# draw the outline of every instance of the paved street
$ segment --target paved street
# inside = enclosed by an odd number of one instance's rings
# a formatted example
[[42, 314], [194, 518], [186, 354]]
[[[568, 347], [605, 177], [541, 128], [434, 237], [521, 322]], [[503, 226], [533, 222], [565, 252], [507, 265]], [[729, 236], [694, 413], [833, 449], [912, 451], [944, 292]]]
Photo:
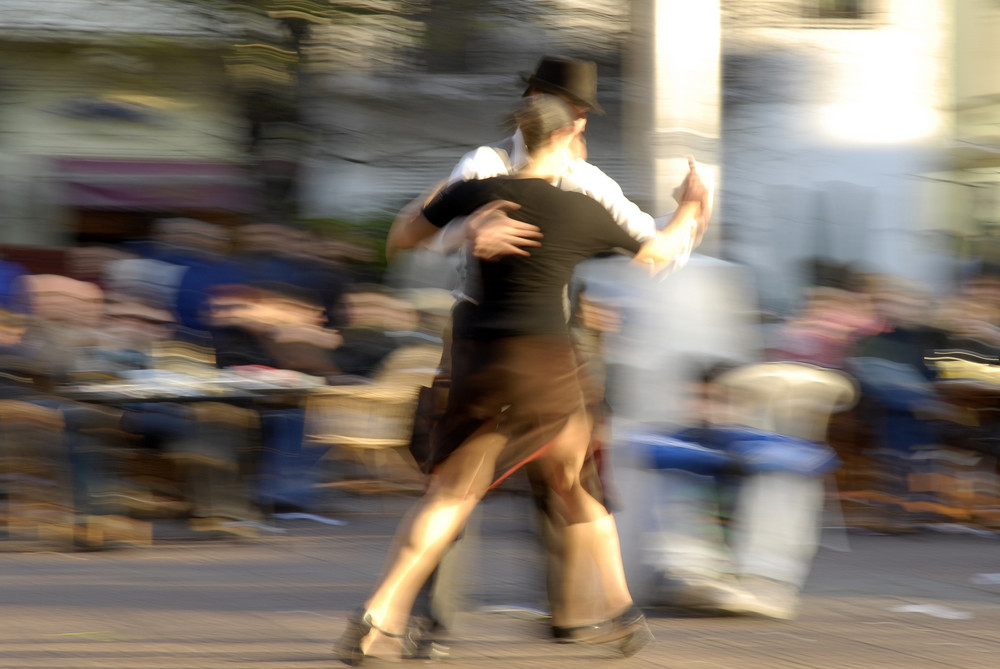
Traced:
[[[379, 570], [393, 527], [410, 499], [345, 498], [332, 504], [328, 515], [347, 523], [337, 527], [303, 519], [275, 520], [274, 532], [262, 532], [259, 539], [236, 541], [190, 541], [170, 534], [169, 522], [160, 521], [156, 546], [87, 553], [0, 553], [0, 669], [222, 667], [262, 669], [337, 667], [329, 648], [341, 630], [344, 614], [363, 599]], [[634, 658], [614, 661], [614, 666], [688, 669], [741, 668], [992, 669], [1000, 665], [1000, 543], [993, 537], [931, 532], [906, 536], [848, 535], [849, 551], [820, 550], [799, 621], [789, 623], [737, 618], [682, 617], [648, 610], [657, 641]], [[485, 607], [513, 604], [539, 606], [542, 602], [534, 539], [527, 525], [528, 508], [517, 498], [498, 496], [490, 501], [480, 522], [481, 538], [471, 579], [469, 608], [447, 667], [607, 667], [610, 657], [590, 647], [556, 645], [546, 639], [544, 623], [484, 611]]]

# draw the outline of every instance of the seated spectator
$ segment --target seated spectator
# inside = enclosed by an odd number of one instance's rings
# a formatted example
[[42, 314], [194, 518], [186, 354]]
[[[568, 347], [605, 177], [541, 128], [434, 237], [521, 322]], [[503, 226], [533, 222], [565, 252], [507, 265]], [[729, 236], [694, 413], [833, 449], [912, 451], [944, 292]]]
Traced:
[[342, 371], [334, 364], [333, 353], [343, 344], [339, 332], [325, 327], [325, 316], [316, 296], [289, 284], [271, 282], [254, 286], [238, 285], [223, 286], [213, 292], [210, 299], [211, 323], [217, 366], [228, 367], [252, 365], [292, 370], [316, 376], [337, 375]]
[[381, 286], [373, 284], [356, 284], [344, 296], [347, 319], [347, 324], [339, 329], [344, 342], [334, 354], [334, 360], [343, 373], [371, 377], [388, 355], [398, 347], [413, 343], [422, 343], [423, 339], [419, 332], [422, 317], [412, 303], [395, 295]]
[[42, 527], [71, 529], [74, 523], [70, 464], [61, 439], [63, 423], [59, 412], [38, 402], [45, 397], [43, 380], [48, 376], [48, 368], [40, 360], [32, 359], [23, 341], [27, 328], [27, 317], [22, 313], [0, 309], [0, 509], [0, 536], [6, 539], [45, 540], [38, 530]]
[[873, 426], [873, 447], [871, 454], [879, 480], [878, 503], [887, 516], [880, 527], [892, 531], [904, 531], [929, 521], [946, 519], [930, 510], [945, 511], [933, 492], [913, 489], [911, 483], [931, 466], [930, 454], [940, 449], [943, 442], [945, 422], [954, 417], [954, 411], [934, 387], [937, 371], [927, 360], [928, 355], [946, 345], [947, 337], [944, 331], [929, 324], [931, 313], [929, 296], [916, 286], [896, 277], [882, 277], [873, 289], [874, 307], [885, 325], [879, 333], [858, 340], [850, 354], [846, 367], [859, 381], [863, 395], [864, 418]]
[[[222, 420], [206, 405], [169, 402], [136, 402], [115, 410], [57, 399], [54, 405], [65, 415], [69, 448], [75, 471], [78, 510], [87, 515], [128, 512], [155, 513], [184, 510], [193, 518], [247, 520], [251, 516], [245, 497], [239, 493], [239, 464], [251, 442], [247, 421], [232, 421], [228, 411]], [[48, 308], [38, 310], [42, 315], [60, 315], [60, 320], [49, 320], [36, 346], [47, 352], [59, 334], [59, 377], [66, 381], [90, 381], [133, 377], [137, 370], [153, 370], [158, 359], [153, 355], [158, 345], [171, 339], [176, 323], [171, 313], [160, 305], [135, 296], [110, 294], [96, 320], [72, 322], [70, 315], [82, 311], [62, 308], [62, 303], [53, 301], [50, 287]], [[143, 485], [129, 468], [133, 453], [125, 443], [108, 443], [130, 435], [162, 464], [159, 470], [176, 468], [178, 474], [177, 503]], [[65, 281], [48, 281], [46, 285], [64, 285]]]
[[[220, 287], [213, 291], [210, 299], [211, 327], [215, 349], [216, 364], [222, 368], [252, 366], [289, 370], [339, 380], [342, 373], [331, 355], [341, 346], [340, 334], [325, 327], [323, 311], [314, 296], [296, 287], [272, 282], [258, 286], [237, 285]], [[321, 475], [319, 464], [325, 449], [307, 443], [304, 436], [305, 414], [301, 407], [268, 408], [260, 411], [262, 451], [256, 464], [255, 503], [265, 512], [298, 512], [315, 509], [319, 501], [316, 485]]]
[[[180, 496], [188, 506], [187, 513], [195, 529], [228, 530], [237, 527], [225, 523], [251, 520], [256, 515], [250, 508], [241, 477], [253, 438], [254, 417], [249, 410], [214, 402], [179, 403], [175, 402], [139, 402], [124, 406], [121, 427], [125, 432], [139, 438], [142, 446], [172, 465], [180, 476]], [[134, 370], [153, 370], [158, 360], [153, 355], [157, 348], [172, 337], [175, 323], [171, 313], [160, 306], [131, 296], [117, 295], [110, 300], [106, 311], [101, 345], [89, 353], [106, 370], [115, 368], [118, 373]]]
[[[67, 472], [63, 489], [69, 494], [75, 515], [76, 537], [79, 546], [90, 547], [92, 536], [91, 526], [98, 520], [120, 526], [128, 524], [120, 515], [124, 509], [120, 504], [122, 491], [106, 457], [109, 441], [117, 435], [118, 413], [96, 406], [63, 399], [51, 394], [56, 385], [71, 381], [77, 366], [79, 352], [95, 345], [98, 338], [103, 295], [96, 285], [56, 275], [33, 275], [25, 280], [33, 315], [18, 328], [7, 341], [7, 360], [15, 361], [23, 377], [33, 377], [33, 382], [18, 389], [22, 399], [59, 415], [63, 430], [60, 436], [38, 451], [51, 454], [59, 471]], [[6, 364], [8, 372], [14, 369]]]
[[[426, 333], [419, 332], [421, 321], [417, 310], [407, 301], [392, 295], [378, 286], [355, 286], [344, 296], [348, 325], [335, 330], [328, 327], [322, 302], [315, 293], [292, 284], [269, 281], [248, 285], [222, 286], [213, 291], [210, 302], [216, 363], [220, 368], [258, 366], [292, 371], [323, 377], [331, 384], [368, 383], [389, 354], [409, 342], [426, 344]], [[257, 469], [256, 496], [259, 506], [266, 510], [297, 512], [315, 508], [319, 501], [316, 484], [323, 475], [319, 468], [325, 448], [306, 443], [304, 436], [304, 411], [297, 407], [267, 409], [260, 412], [263, 448]]]
[[247, 276], [243, 269], [228, 256], [230, 232], [222, 226], [187, 218], [162, 219], [155, 224], [151, 239], [132, 245], [131, 249], [138, 254], [140, 259], [116, 263], [109, 269], [115, 288], [160, 301], [177, 316], [177, 338], [206, 345], [209, 338], [206, 312], [209, 292], [214, 286], [246, 282]]
[[352, 282], [350, 274], [326, 255], [329, 243], [306, 231], [283, 225], [258, 223], [241, 226], [236, 231], [236, 252], [234, 259], [245, 273], [246, 281], [253, 284], [279, 282], [292, 285], [315, 296], [325, 315], [325, 323], [332, 327], [338, 327], [346, 323], [343, 300], [343, 294]]
[[789, 319], [779, 327], [777, 339], [768, 353], [768, 359], [774, 360], [804, 362], [834, 368], [842, 367], [845, 356], [855, 341], [860, 337], [871, 334], [879, 327], [867, 293], [840, 288], [816, 286], [807, 290], [801, 313]]

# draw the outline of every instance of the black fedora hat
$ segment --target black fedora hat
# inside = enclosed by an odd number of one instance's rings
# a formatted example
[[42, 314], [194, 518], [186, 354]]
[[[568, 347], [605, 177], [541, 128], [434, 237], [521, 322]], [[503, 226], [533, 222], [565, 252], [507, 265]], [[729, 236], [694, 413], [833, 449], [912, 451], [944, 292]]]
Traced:
[[604, 114], [604, 111], [597, 102], [597, 70], [595, 62], [557, 56], [543, 56], [539, 61], [533, 73], [521, 77], [529, 85], [524, 93], [524, 97], [533, 92], [547, 93], [561, 96], [575, 103], [589, 108], [600, 114]]

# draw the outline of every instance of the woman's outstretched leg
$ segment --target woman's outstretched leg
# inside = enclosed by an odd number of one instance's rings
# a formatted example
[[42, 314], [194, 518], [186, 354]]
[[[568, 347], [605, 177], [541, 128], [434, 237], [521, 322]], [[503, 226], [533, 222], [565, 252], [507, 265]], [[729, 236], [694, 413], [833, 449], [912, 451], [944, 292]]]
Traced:
[[470, 438], [436, 469], [428, 491], [399, 527], [383, 573], [373, 595], [365, 604], [365, 611], [352, 618], [336, 650], [341, 659], [349, 664], [356, 664], [363, 659], [380, 632], [390, 636], [402, 635], [417, 592], [439, 562], [447, 547], [459, 533], [472, 510], [485, 493], [492, 481], [497, 457], [506, 442], [504, 436], [483, 431]]

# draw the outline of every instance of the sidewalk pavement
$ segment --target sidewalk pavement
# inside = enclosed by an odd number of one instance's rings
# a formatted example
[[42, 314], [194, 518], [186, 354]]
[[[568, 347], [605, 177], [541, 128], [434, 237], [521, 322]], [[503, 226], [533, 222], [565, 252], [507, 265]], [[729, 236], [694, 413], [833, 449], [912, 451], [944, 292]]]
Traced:
[[[0, 553], [0, 669], [137, 669], [180, 668], [303, 669], [342, 666], [329, 651], [341, 631], [345, 614], [363, 600], [377, 576], [394, 526], [412, 498], [345, 499], [327, 512], [345, 525], [329, 525], [306, 519], [279, 519], [257, 539], [195, 542], [171, 537], [162, 523], [154, 546], [87, 553]], [[481, 517], [478, 557], [469, 573], [469, 613], [462, 615], [451, 659], [439, 663], [444, 668], [667, 667], [678, 669], [844, 669], [994, 669], [1000, 665], [1000, 541], [992, 536], [934, 533], [899, 536], [849, 535], [849, 551], [819, 551], [798, 621], [782, 622], [745, 618], [682, 617], [647, 609], [656, 642], [631, 659], [617, 659], [593, 647], [555, 644], [547, 639], [545, 622], [484, 611], [507, 603], [543, 607], [539, 555], [526, 502], [501, 495], [488, 502]], [[426, 663], [372, 660], [370, 666], [409, 666]]]

